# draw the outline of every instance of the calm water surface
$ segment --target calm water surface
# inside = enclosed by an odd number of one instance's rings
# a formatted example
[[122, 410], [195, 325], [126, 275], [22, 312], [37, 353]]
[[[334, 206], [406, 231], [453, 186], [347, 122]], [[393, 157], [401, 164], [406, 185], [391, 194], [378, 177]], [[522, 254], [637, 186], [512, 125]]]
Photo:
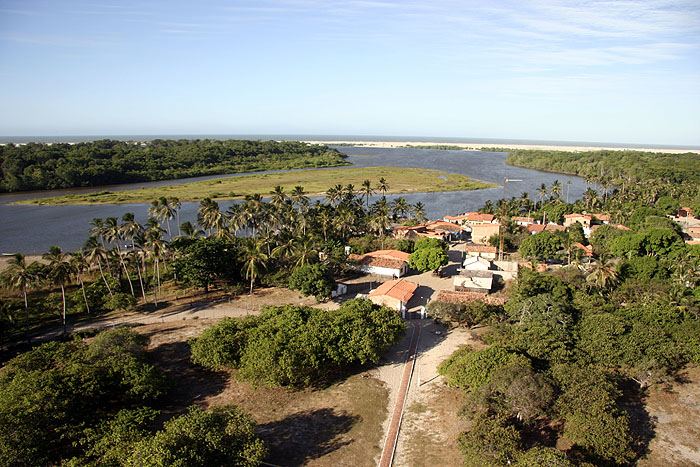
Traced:
[[[7, 204], [15, 201], [39, 197], [106, 190], [113, 191], [186, 183], [192, 181], [221, 177], [220, 175], [168, 181], [150, 182], [124, 185], [0, 195], [0, 253], [12, 253], [39, 254], [45, 252], [53, 245], [61, 246], [66, 251], [78, 250], [88, 237], [89, 222], [96, 217], [120, 217], [127, 212], [133, 212], [140, 223], [146, 222], [149, 204], [50, 206], [19, 206]], [[504, 177], [521, 180], [508, 183], [506, 196], [509, 198], [527, 192], [533, 200], [537, 199], [536, 189], [543, 183], [549, 186], [558, 179], [562, 185], [562, 198], [566, 199], [568, 192], [570, 202], [580, 198], [587, 187], [582, 178], [513, 167], [505, 165], [505, 153], [470, 151], [459, 151], [389, 148], [337, 147], [343, 152], [349, 155], [348, 160], [358, 167], [389, 166], [435, 169], [462, 174], [487, 182], [502, 184]], [[503, 187], [461, 192], [419, 193], [386, 196], [390, 201], [402, 195], [411, 205], [422, 201], [427, 216], [433, 219], [479, 209], [488, 199], [494, 202], [503, 197]], [[195, 221], [199, 202], [183, 203], [180, 212], [180, 222]], [[227, 209], [234, 201], [223, 201], [219, 203], [222, 210]]]

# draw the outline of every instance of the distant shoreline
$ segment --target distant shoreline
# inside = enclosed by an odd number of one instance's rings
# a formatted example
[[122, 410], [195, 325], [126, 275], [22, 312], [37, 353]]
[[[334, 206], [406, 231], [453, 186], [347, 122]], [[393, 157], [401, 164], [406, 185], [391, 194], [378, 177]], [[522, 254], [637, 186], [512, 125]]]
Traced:
[[331, 145], [337, 144], [340, 145], [350, 145], [360, 147], [385, 148], [405, 148], [411, 146], [456, 146], [464, 149], [477, 150], [481, 148], [501, 148], [508, 149], [570, 151], [575, 152], [598, 151], [602, 150], [621, 151], [627, 150], [675, 154], [692, 153], [700, 154], [700, 149], [659, 148], [639, 146], [619, 147], [587, 146], [547, 144], [532, 144], [484, 143], [434, 142], [422, 141], [418, 142], [404, 141], [365, 141], [343, 140], [334, 141], [316, 140], [305, 140], [301, 142], [312, 144]]

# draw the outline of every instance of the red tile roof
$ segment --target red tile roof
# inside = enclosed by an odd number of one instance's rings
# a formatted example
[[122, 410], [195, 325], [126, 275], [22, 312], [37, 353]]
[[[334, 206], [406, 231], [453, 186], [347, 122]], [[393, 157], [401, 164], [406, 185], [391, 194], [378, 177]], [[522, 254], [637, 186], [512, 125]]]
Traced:
[[490, 253], [496, 253], [498, 248], [490, 246], [474, 245], [465, 245], [465, 251], [468, 252]]
[[418, 285], [414, 283], [402, 280], [391, 280], [383, 283], [369, 294], [369, 296], [379, 296], [384, 295], [399, 300], [404, 303], [407, 303], [412, 297], [415, 291], [418, 287]]
[[503, 305], [506, 300], [502, 297], [497, 297], [481, 293], [471, 292], [461, 292], [445, 290], [440, 290], [434, 301], [459, 304], [480, 301], [492, 305]]

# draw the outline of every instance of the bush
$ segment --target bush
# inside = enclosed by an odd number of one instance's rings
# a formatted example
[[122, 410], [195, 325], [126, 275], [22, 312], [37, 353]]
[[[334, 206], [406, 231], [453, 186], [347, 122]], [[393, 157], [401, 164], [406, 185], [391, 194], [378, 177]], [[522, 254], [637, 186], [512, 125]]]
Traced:
[[129, 294], [120, 292], [108, 297], [104, 304], [105, 309], [110, 311], [121, 310], [130, 310], [135, 306], [137, 302], [136, 298]]
[[509, 351], [498, 345], [493, 346], [475, 352], [470, 346], [464, 346], [455, 351], [450, 357], [439, 365], [438, 373], [446, 377], [448, 385], [473, 390], [477, 389], [490, 381], [494, 370], [508, 366], [530, 367], [530, 361], [526, 357]]
[[153, 436], [138, 443], [129, 459], [129, 465], [177, 466], [199, 466], [203, 467], [231, 465], [257, 467], [268, 453], [263, 443], [254, 433], [255, 423], [253, 419], [236, 405], [216, 406], [207, 412], [196, 406], [191, 407], [188, 413], [165, 422], [164, 428]]
[[227, 320], [209, 329], [199, 338], [190, 340], [193, 362], [212, 368], [232, 367], [239, 370], [238, 374], [241, 378], [270, 385], [307, 385], [326, 376], [332, 371], [354, 364], [376, 363], [385, 350], [399, 341], [405, 332], [405, 325], [397, 313], [387, 308], [376, 306], [367, 300], [355, 299], [343, 303], [338, 310], [331, 312], [308, 307], [285, 306], [265, 308], [259, 316], [246, 319]]
[[308, 264], [301, 266], [295, 268], [289, 278], [289, 287], [293, 290], [298, 290], [306, 296], [313, 295], [319, 303], [320, 302], [330, 297], [332, 292], [335, 288], [336, 284], [334, 279], [328, 268], [324, 265], [320, 263]]

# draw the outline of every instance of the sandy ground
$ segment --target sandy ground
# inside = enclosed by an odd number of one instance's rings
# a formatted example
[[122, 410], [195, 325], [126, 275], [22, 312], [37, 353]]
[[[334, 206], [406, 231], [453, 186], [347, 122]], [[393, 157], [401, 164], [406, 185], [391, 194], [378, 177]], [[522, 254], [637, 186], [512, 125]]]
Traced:
[[607, 150], [626, 150], [647, 151], [663, 153], [674, 153], [674, 154], [691, 152], [696, 153], [700, 153], [700, 149], [675, 149], [669, 148], [665, 149], [651, 148], [646, 148], [642, 146], [615, 147], [573, 146], [549, 145], [508, 144], [478, 143], [414, 142], [395, 141], [391, 142], [363, 141], [303, 141], [312, 144], [330, 145], [335, 144], [347, 144], [362, 147], [395, 148], [410, 146], [458, 146], [466, 149], [477, 150], [484, 147], [491, 148], [527, 149], [540, 150], [572, 151], [577, 152]]

